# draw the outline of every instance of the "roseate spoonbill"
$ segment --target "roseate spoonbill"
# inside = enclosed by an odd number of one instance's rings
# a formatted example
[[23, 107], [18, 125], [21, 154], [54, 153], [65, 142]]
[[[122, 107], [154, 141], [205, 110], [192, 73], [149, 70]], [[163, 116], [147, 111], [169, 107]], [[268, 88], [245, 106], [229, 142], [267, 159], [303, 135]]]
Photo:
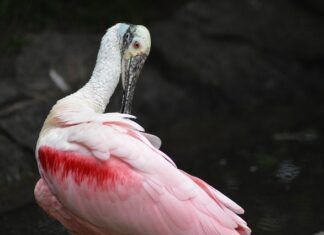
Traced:
[[[200, 179], [190, 175], [177, 168], [170, 158], [159, 150], [160, 142], [158, 137], [144, 133], [142, 127], [130, 119], [131, 104], [136, 81], [150, 50], [150, 33], [144, 26], [119, 23], [109, 29], [102, 39], [94, 71], [88, 83], [76, 92], [58, 101], [51, 110], [40, 133], [36, 149], [36, 157], [41, 177], [35, 188], [35, 197], [38, 203], [45, 211], [63, 224], [72, 234], [85, 235], [208, 235], [216, 234], [223, 235], [250, 234], [250, 230], [244, 221], [237, 214], [243, 213], [243, 209], [224, 195]], [[123, 89], [122, 113], [103, 113], [121, 77]]]

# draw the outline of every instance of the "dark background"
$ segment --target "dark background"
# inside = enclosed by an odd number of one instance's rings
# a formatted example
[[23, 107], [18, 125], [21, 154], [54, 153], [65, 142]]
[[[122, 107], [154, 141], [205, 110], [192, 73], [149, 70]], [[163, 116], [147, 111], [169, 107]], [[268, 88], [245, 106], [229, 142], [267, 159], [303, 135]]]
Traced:
[[[90, 78], [101, 38], [107, 28], [118, 22], [127, 22], [146, 25], [151, 32], [152, 42], [151, 54], [145, 66], [136, 90], [133, 110], [139, 122], [147, 131], [160, 136], [163, 142], [162, 150], [175, 160], [179, 167], [205, 180], [236, 201], [246, 210], [244, 217], [255, 234], [311, 235], [324, 233], [324, 166], [323, 162], [324, 106], [324, 4], [322, 0], [212, 0], [208, 1], [188, 0], [167, 0], [156, 2], [147, 0], [123, 1], [54, 1], [0, 0], [0, 234], [62, 235], [67, 233], [59, 224], [47, 217], [36, 205], [33, 198], [33, 187], [39, 176], [34, 158], [34, 147], [43, 121], [55, 101], [82, 86]], [[61, 89], [51, 80], [50, 71], [54, 71], [63, 77], [68, 86], [67, 90]], [[119, 89], [107, 111], [119, 111], [120, 93]]]

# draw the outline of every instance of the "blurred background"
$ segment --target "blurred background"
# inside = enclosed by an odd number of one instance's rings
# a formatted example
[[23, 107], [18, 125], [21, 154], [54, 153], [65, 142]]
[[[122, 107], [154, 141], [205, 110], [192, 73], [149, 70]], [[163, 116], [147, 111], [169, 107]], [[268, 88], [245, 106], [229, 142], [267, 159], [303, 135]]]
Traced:
[[[68, 235], [63, 227], [43, 213], [34, 202], [33, 187], [39, 177], [34, 157], [34, 150], [39, 131], [49, 110], [56, 100], [76, 90], [88, 80], [93, 69], [101, 37], [107, 28], [120, 21], [146, 25], [151, 30], [152, 44], [151, 54], [145, 65], [136, 89], [133, 109], [138, 121], [147, 131], [161, 137], [163, 151], [173, 158], [179, 167], [203, 179], [240, 204], [246, 211], [244, 217], [255, 234], [302, 235], [324, 234], [324, 141], [324, 3], [320, 0], [283, 0], [279, 1], [263, 0], [171, 0], [157, 1], [141, 0], [127, 1], [87, 0], [55, 1], [0, 0], [0, 195], [0, 234], [13, 235]], [[121, 92], [119, 87], [107, 111], [119, 111]]]

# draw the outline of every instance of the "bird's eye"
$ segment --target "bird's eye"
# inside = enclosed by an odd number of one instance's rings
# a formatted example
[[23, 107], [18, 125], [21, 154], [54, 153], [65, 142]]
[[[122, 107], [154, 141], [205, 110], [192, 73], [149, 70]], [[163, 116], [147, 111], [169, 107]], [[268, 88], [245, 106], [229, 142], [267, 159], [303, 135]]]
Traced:
[[130, 33], [128, 31], [125, 36], [126, 39], [128, 40], [130, 37]]
[[139, 49], [141, 45], [140, 44], [138, 41], [135, 41], [133, 44], [133, 48], [138, 49]]

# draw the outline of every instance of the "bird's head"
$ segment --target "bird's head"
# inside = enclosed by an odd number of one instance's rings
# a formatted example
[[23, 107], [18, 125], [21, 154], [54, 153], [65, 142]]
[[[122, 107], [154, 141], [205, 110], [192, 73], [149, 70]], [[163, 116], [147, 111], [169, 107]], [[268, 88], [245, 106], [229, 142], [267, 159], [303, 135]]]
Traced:
[[118, 30], [118, 34], [120, 43], [121, 57], [121, 77], [123, 90], [123, 94], [121, 110], [122, 113], [131, 113], [131, 106], [135, 88], [136, 82], [138, 78], [145, 61], [149, 54], [151, 45], [150, 33], [146, 27], [139, 25], [134, 25], [121, 23], [117, 24]]

